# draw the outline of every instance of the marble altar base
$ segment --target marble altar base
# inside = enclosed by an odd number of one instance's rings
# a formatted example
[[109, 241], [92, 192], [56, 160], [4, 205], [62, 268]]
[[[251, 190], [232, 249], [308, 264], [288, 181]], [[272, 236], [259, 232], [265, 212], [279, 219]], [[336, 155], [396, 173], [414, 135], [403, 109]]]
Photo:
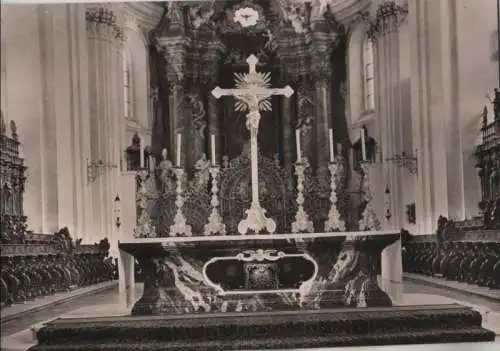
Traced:
[[[288, 234], [137, 239], [130, 242], [120, 242], [119, 247], [124, 256], [135, 258], [144, 274], [144, 293], [131, 310], [133, 315], [152, 315], [212, 312], [273, 311], [350, 307], [392, 307], [392, 300], [377, 284], [377, 275], [380, 270], [380, 259], [382, 251], [389, 245], [399, 240], [399, 232], [364, 232], [359, 233], [342, 233]], [[125, 270], [124, 275], [130, 281], [131, 274]], [[133, 282], [127, 281], [121, 285], [133, 286]]]

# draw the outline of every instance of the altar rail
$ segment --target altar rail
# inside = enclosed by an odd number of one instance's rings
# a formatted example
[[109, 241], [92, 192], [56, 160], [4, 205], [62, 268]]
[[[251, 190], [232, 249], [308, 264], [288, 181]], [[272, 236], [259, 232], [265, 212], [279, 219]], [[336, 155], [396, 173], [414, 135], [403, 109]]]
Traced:
[[26, 301], [60, 292], [68, 291], [77, 288], [115, 279], [117, 270], [112, 258], [107, 258], [109, 250], [109, 243], [107, 239], [103, 239], [100, 243], [92, 245], [81, 245], [70, 238], [68, 231], [64, 229], [52, 235], [36, 234], [26, 234], [25, 243], [5, 244], [0, 247], [1, 255], [1, 273], [0, 277], [1, 307], [5, 308], [15, 303], [22, 303]]
[[500, 289], [500, 231], [495, 229], [491, 230], [484, 229], [469, 231], [460, 230], [450, 221], [442, 220], [436, 234], [413, 236], [409, 234], [403, 235], [403, 271], [441, 278], [447, 280], [462, 282], [495, 289]]

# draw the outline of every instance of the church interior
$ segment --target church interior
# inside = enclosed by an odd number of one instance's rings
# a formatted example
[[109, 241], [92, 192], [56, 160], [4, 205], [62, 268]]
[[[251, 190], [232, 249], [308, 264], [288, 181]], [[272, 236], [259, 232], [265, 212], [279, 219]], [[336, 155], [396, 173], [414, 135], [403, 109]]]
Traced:
[[500, 0], [233, 0], [33, 4], [1, 2], [0, 230], [1, 234], [1, 350], [242, 350], [322, 348], [357, 346], [464, 343], [477, 350], [498, 349], [500, 327]]

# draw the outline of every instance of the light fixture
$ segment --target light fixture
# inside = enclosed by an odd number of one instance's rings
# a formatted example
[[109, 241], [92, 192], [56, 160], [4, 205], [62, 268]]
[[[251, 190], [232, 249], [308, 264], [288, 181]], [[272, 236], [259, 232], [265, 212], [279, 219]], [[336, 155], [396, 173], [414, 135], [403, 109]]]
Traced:
[[395, 154], [391, 157], [390, 158], [386, 158], [386, 161], [389, 161], [396, 165], [396, 167], [401, 168], [406, 168], [410, 174], [417, 174], [418, 172], [418, 162], [417, 153], [413, 154], [413, 152], [407, 153], [408, 152], [403, 152], [400, 154]]
[[94, 182], [97, 178], [99, 176], [102, 174], [103, 170], [107, 170], [119, 167], [115, 164], [112, 164], [108, 162], [105, 162], [101, 160], [97, 161], [90, 161], [90, 163], [88, 159], [86, 160], [87, 164], [87, 179], [88, 183], [90, 183]]
[[119, 229], [122, 223], [121, 222], [121, 201], [119, 195], [117, 194], [114, 201], [115, 207], [114, 211], [115, 213], [115, 224], [117, 228], [118, 229]]

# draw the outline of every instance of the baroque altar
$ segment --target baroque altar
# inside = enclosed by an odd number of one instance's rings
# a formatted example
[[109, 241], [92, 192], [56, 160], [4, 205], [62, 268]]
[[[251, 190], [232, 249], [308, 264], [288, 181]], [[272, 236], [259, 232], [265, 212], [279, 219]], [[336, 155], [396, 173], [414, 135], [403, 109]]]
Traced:
[[[168, 103], [155, 102], [156, 114], [149, 166], [145, 167], [142, 149], [140, 167], [137, 171], [137, 227], [119, 242], [122, 284], [131, 316], [88, 319], [85, 324], [73, 319], [55, 321], [39, 331], [40, 344], [34, 350], [48, 350], [59, 343], [71, 351], [83, 345], [105, 345], [116, 350], [140, 348], [154, 350], [222, 350], [315, 347], [422, 342], [491, 340], [491, 333], [482, 329], [479, 313], [460, 306], [418, 307], [397, 306], [396, 298], [382, 289], [378, 280], [384, 250], [401, 239], [397, 230], [383, 230], [372, 207], [369, 183], [370, 169], [365, 157], [361, 163], [360, 206], [349, 208], [347, 148], [341, 129], [333, 122], [346, 121], [342, 111], [335, 116], [332, 101], [340, 98], [339, 88], [343, 75], [334, 73], [331, 57], [336, 45], [346, 37], [326, 2], [311, 3], [291, 1], [280, 7], [277, 1], [237, 1], [217, 1], [206, 4], [170, 2], [165, 20], [154, 33], [154, 49], [162, 75], [157, 76], [160, 96], [168, 96]], [[135, 265], [140, 267], [144, 279], [142, 296], [135, 302]], [[390, 257], [393, 267], [402, 264], [399, 251]], [[462, 328], [452, 325], [458, 319]]]

